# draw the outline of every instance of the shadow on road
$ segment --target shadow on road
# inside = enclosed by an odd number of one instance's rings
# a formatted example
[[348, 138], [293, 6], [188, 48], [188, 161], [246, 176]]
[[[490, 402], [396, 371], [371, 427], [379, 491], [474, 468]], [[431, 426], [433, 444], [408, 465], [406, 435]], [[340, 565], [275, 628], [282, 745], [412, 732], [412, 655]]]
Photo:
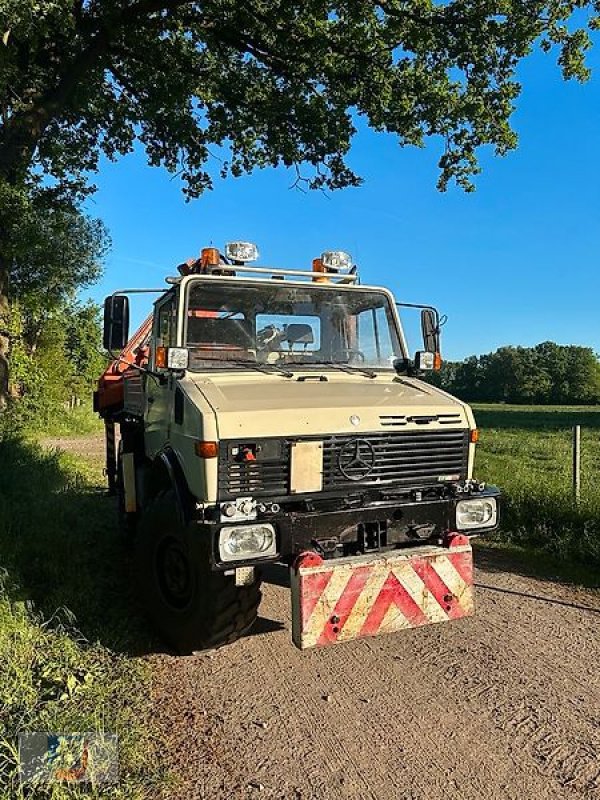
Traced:
[[266, 565], [263, 569], [263, 579], [265, 583], [290, 589], [289, 567], [283, 564], [274, 563]]
[[475, 540], [474, 545], [474, 558], [475, 566], [491, 573], [510, 573], [549, 582], [566, 584], [593, 589], [600, 588], [600, 574], [598, 570], [583, 564], [566, 560], [541, 551], [499, 546], [490, 546], [484, 542]]
[[8, 572], [7, 589], [13, 600], [33, 601], [35, 610], [45, 619], [58, 618], [74, 619], [72, 625], [90, 642], [98, 642], [114, 651], [137, 655], [156, 650], [156, 643], [136, 605], [132, 590], [133, 576], [129, 554], [120, 539], [115, 522], [114, 498], [108, 497], [103, 489], [93, 486], [76, 468], [66, 468], [57, 452], [44, 450], [37, 446], [19, 439], [4, 439], [0, 444], [0, 565]]
[[[100, 487], [95, 486], [74, 468], [67, 468], [56, 451], [49, 451], [19, 439], [0, 440], [0, 568], [8, 573], [5, 590], [13, 601], [33, 602], [34, 610], [45, 620], [66, 623], [76, 636], [80, 634], [91, 643], [98, 642], [116, 652], [136, 656], [173, 652], [153, 634], [137, 602], [134, 590], [134, 565], [130, 551], [121, 540], [116, 523], [115, 501]], [[259, 617], [250, 635], [266, 634], [283, 628], [282, 623]]]
[[286, 629], [284, 623], [278, 621], [263, 617], [259, 615], [255, 623], [246, 636], [253, 636], [269, 634]]
[[600, 614], [600, 607], [594, 607], [580, 604], [527, 592], [501, 587], [488, 585], [480, 582], [475, 583], [476, 588], [508, 595], [515, 595], [530, 600], [538, 601], [555, 605], [566, 607], [591, 613]]

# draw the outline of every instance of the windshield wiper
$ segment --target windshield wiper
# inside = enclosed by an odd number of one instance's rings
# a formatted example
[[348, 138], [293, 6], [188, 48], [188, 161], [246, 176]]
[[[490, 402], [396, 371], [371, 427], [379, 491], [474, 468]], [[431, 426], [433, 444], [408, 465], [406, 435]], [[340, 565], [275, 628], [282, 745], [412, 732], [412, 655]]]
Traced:
[[267, 374], [273, 374], [274, 371], [287, 378], [292, 378], [294, 373], [283, 369], [273, 364], [258, 362], [248, 359], [222, 359], [218, 358], [201, 356], [198, 360], [205, 361], [217, 362], [223, 365], [233, 364], [247, 367], [261, 372]]
[[295, 361], [286, 361], [285, 364], [301, 364], [305, 366], [309, 366], [313, 365], [318, 366], [325, 366], [340, 370], [349, 374], [353, 374], [360, 373], [370, 378], [374, 378], [378, 375], [373, 371], [359, 366], [346, 364], [332, 361], [309, 361], [311, 362]]

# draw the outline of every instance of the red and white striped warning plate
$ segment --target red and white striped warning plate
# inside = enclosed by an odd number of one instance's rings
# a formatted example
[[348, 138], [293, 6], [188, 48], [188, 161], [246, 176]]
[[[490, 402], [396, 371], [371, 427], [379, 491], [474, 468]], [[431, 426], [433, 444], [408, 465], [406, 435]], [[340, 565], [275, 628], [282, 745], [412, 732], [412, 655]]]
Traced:
[[474, 611], [472, 552], [467, 537], [455, 536], [449, 547], [425, 546], [383, 554], [324, 561], [315, 553], [306, 553], [299, 557], [291, 571], [292, 605], [292, 637], [295, 645], [301, 649], [338, 643], [358, 638], [382, 634], [438, 622], [444, 622], [472, 615]]

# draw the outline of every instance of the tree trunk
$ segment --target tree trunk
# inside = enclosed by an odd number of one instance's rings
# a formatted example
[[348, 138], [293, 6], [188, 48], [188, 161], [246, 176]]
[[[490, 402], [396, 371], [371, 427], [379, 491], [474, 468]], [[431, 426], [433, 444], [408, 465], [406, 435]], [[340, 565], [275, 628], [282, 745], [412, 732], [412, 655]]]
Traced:
[[9, 394], [9, 369], [8, 356], [9, 348], [8, 325], [9, 321], [8, 272], [0, 257], [0, 412], [4, 411], [7, 407]]
[[0, 413], [7, 408], [10, 396], [9, 367], [10, 338], [9, 331], [10, 298], [9, 293], [9, 270], [12, 232], [17, 221], [20, 209], [17, 200], [20, 188], [24, 186], [24, 182], [41, 129], [32, 125], [28, 114], [19, 119], [11, 120], [11, 126], [3, 125], [0, 129], [0, 356]]

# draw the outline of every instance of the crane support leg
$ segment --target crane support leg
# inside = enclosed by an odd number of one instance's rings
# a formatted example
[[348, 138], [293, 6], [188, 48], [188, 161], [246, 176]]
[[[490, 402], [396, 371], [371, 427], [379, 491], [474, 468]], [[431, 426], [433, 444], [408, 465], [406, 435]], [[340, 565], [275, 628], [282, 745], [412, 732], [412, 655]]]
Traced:
[[106, 459], [105, 474], [107, 478], [108, 490], [111, 495], [116, 494], [116, 474], [117, 470], [116, 459], [115, 424], [112, 420], [105, 419], [105, 431]]

